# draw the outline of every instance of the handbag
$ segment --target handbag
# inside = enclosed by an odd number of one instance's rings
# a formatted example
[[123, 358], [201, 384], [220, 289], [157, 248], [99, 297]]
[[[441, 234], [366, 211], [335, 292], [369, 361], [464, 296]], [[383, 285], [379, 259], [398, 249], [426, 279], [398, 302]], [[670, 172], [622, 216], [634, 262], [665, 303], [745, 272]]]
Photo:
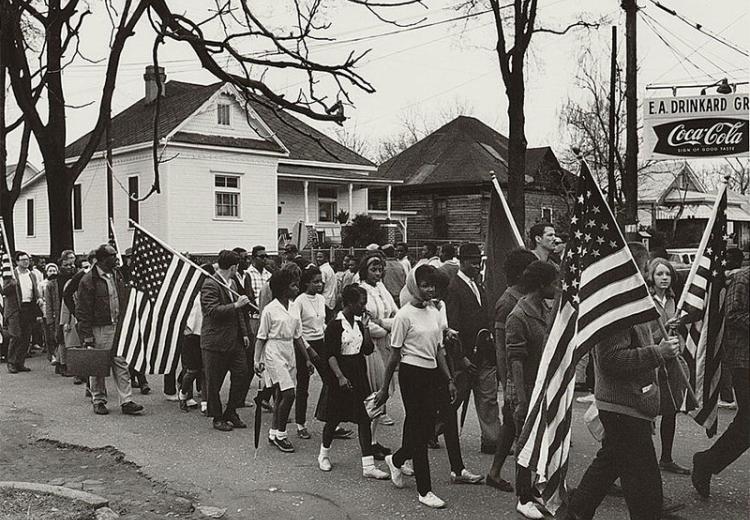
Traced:
[[111, 349], [100, 349], [81, 347], [71, 347], [66, 349], [67, 357], [67, 373], [70, 375], [84, 377], [108, 377], [110, 374], [112, 358], [112, 353]]

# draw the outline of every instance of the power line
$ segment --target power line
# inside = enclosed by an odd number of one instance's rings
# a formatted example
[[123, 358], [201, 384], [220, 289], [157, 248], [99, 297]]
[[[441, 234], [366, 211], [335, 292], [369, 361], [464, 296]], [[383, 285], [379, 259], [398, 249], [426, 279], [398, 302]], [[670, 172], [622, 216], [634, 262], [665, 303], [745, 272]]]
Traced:
[[693, 22], [672, 9], [667, 7], [656, 0], [650, 0], [652, 4], [669, 14], [676, 17], [691, 27], [697, 30], [703, 34], [747, 57], [750, 56], [747, 51], [746, 51], [735, 44], [727, 40], [722, 38], [718, 35], [711, 32], [704, 28], [703, 24]]
[[677, 63], [681, 65], [687, 74], [693, 77], [689, 70], [684, 66], [683, 59], [708, 76], [712, 76], [689, 58], [679, 53], [661, 34], [652, 24], [649, 17], [642, 10], [641, 12], [644, 17], [643, 21], [649, 28], [664, 44], [674, 55], [677, 61]]

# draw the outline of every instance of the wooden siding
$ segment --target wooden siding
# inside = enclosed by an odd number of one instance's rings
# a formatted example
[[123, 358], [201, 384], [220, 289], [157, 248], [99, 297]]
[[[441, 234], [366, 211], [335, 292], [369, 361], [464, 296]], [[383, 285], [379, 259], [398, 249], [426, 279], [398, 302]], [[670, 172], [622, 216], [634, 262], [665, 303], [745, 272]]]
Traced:
[[[215, 100], [205, 107], [203, 111], [199, 112], [186, 122], [180, 131], [197, 133], [207, 135], [253, 139], [263, 139], [255, 129], [248, 124], [247, 116], [242, 108], [233, 96], [221, 94]], [[217, 117], [217, 104], [230, 104], [230, 126], [219, 125]]]

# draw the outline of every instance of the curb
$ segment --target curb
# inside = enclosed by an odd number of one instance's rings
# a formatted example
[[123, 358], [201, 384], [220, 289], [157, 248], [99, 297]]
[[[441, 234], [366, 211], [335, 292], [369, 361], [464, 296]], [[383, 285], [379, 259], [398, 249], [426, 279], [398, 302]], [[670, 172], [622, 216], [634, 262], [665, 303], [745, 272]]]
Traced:
[[94, 509], [98, 509], [109, 505], [108, 499], [103, 497], [79, 490], [70, 489], [65, 487], [38, 483], [10, 481], [0, 481], [0, 489], [13, 489], [37, 492], [54, 495], [72, 500], [80, 501], [86, 503]]

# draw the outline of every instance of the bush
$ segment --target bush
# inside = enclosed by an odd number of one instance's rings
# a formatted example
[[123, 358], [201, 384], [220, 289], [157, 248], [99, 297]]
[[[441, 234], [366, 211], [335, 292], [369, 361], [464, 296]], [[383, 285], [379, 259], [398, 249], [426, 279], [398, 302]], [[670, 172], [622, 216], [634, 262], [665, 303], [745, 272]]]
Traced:
[[363, 214], [359, 214], [354, 217], [347, 233], [342, 233], [342, 243], [343, 247], [356, 247], [361, 248], [373, 243], [381, 244], [385, 242], [386, 234], [380, 224], [371, 217]]

